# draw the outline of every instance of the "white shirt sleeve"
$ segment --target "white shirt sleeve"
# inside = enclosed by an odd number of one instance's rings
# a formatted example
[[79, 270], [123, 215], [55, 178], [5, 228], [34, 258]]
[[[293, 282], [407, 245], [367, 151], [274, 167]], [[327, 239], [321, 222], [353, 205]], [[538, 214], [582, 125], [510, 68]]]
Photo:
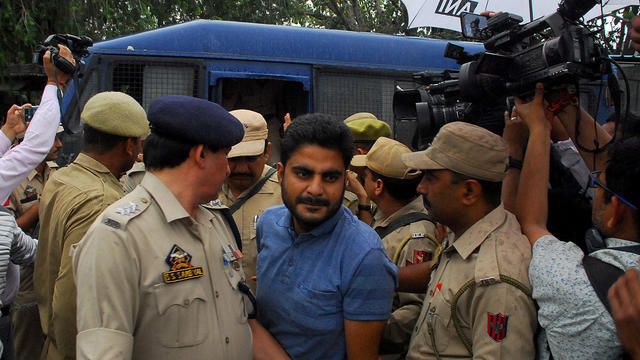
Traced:
[[[35, 167], [43, 161], [53, 145], [56, 133], [60, 120], [60, 111], [57, 96], [57, 88], [53, 85], [47, 85], [44, 90], [41, 102], [25, 134], [25, 137], [22, 143], [14, 148], [7, 151], [0, 159], [0, 202], [4, 202], [9, 197], [11, 193], [28, 175]], [[0, 138], [0, 154], [6, 146], [7, 137], [3, 135]]]

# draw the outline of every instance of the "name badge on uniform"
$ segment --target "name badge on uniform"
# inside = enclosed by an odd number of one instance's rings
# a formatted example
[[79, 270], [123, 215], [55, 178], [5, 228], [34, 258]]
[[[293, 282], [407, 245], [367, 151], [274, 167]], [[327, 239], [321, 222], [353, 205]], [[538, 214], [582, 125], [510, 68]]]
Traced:
[[172, 270], [162, 273], [164, 282], [168, 284], [203, 277], [204, 273], [202, 266], [194, 266], [190, 263], [192, 256], [177, 245], [174, 244], [165, 260]]

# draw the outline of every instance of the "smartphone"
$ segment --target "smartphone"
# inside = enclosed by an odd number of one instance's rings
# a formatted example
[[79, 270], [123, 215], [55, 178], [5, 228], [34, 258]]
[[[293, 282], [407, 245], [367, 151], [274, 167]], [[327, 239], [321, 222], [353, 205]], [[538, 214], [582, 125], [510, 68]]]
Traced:
[[38, 106], [32, 106], [34, 107], [30, 107], [24, 108], [23, 113], [23, 122], [29, 122], [32, 120], [33, 116], [38, 108]]

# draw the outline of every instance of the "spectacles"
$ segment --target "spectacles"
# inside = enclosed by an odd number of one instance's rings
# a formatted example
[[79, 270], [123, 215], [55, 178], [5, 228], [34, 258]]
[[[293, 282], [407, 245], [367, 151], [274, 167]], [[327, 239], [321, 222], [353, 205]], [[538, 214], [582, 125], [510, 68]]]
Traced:
[[589, 183], [589, 187], [592, 188], [600, 187], [615, 196], [633, 209], [637, 211], [639, 207], [637, 207], [628, 201], [618, 194], [613, 191], [605, 185], [598, 179], [603, 170], [597, 170], [599, 171], [594, 171], [589, 174], [590, 179]]

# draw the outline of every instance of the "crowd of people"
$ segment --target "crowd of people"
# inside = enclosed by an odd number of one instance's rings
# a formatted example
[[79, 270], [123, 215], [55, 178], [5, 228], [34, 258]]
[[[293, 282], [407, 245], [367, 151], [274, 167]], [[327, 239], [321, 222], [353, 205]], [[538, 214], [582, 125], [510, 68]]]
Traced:
[[[416, 152], [392, 138], [390, 125], [369, 113], [357, 113], [344, 120], [315, 112], [286, 122], [277, 165], [267, 164], [272, 149], [264, 116], [247, 108], [228, 111], [211, 101], [187, 96], [159, 96], [146, 111], [132, 96], [119, 92], [101, 92], [90, 98], [82, 110], [84, 148], [73, 162], [60, 168], [53, 162], [61, 149], [58, 92], [64, 90], [69, 75], [55, 71], [47, 53], [42, 60], [48, 79], [39, 107], [29, 125], [21, 120], [26, 105], [9, 108], [0, 136], [0, 250], [0, 327], [11, 327], [10, 336], [0, 336], [4, 358], [29, 359], [253, 359], [605, 359], [640, 358], [640, 189], [640, 134], [611, 135], [581, 107], [574, 93], [537, 85], [532, 101], [516, 100], [516, 106], [505, 114], [503, 136], [467, 122], [446, 123], [426, 149]], [[555, 211], [558, 171], [576, 188], [573, 193], [591, 207], [591, 225], [586, 234], [570, 213]], [[607, 144], [596, 153], [580, 144]], [[73, 61], [69, 50], [60, 45], [60, 55]], [[640, 42], [640, 32], [633, 30], [634, 41]]]

